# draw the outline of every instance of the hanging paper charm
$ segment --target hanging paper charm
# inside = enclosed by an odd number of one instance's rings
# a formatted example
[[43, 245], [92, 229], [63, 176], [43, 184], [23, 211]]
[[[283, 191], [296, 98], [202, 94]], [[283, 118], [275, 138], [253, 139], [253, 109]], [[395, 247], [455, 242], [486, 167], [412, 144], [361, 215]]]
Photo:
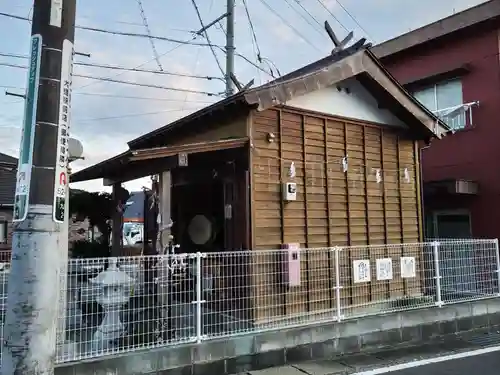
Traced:
[[342, 163], [342, 169], [344, 173], [346, 173], [348, 169], [348, 155], [346, 155], [346, 156], [342, 158], [341, 165]]
[[290, 178], [295, 178], [296, 176], [296, 170], [294, 162], [291, 162], [291, 164], [288, 171], [288, 174]]
[[408, 168], [404, 168], [404, 179], [406, 183], [409, 183], [410, 181], [410, 176]]
[[379, 185], [382, 181], [381, 169], [377, 168], [375, 171], [375, 172], [376, 181]]

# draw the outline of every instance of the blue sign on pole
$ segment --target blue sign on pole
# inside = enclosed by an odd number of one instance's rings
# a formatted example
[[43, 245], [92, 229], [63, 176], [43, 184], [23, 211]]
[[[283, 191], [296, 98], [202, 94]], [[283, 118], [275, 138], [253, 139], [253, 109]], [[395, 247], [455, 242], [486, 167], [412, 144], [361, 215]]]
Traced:
[[30, 59], [28, 77], [28, 82], [26, 94], [24, 119], [22, 133], [20, 149], [14, 205], [13, 221], [18, 222], [23, 221], [27, 218], [29, 201], [33, 155], [38, 97], [42, 44], [42, 36], [38, 34], [32, 36], [31, 40]]

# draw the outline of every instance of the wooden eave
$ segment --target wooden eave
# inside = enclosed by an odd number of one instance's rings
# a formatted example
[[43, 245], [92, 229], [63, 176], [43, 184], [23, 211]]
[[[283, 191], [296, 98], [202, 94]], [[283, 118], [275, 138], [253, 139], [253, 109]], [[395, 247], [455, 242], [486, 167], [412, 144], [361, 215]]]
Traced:
[[207, 152], [224, 150], [244, 147], [249, 141], [249, 137], [243, 137], [245, 138], [230, 139], [187, 144], [152, 148], [146, 149], [141, 149], [132, 151], [132, 155], [129, 159], [132, 161], [149, 160], [175, 156], [184, 153], [188, 155], [191, 154]]

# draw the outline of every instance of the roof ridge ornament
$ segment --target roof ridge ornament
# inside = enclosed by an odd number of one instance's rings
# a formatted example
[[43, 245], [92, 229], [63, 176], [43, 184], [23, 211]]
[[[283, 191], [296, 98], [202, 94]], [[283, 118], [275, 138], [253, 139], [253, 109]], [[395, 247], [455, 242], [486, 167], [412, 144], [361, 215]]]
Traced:
[[[346, 37], [341, 41], [337, 37], [335, 33], [329, 23], [325, 20], [324, 26], [326, 31], [328, 35], [332, 41], [335, 47], [331, 53], [333, 55], [344, 50], [348, 43], [353, 39], [354, 35], [353, 31], [350, 31]], [[353, 50], [357, 50], [364, 47], [367, 48], [371, 46], [370, 43], [365, 46], [366, 38], [362, 38], [349, 47]]]

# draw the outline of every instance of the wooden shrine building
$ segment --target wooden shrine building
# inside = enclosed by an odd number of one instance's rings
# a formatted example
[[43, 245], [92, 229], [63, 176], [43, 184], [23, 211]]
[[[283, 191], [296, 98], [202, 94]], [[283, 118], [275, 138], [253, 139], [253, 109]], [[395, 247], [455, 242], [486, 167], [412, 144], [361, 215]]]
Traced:
[[[226, 289], [237, 284], [246, 290], [238, 292], [238, 299], [252, 305], [253, 322], [264, 322], [272, 318], [328, 308], [315, 302], [335, 306], [328, 296], [328, 287], [314, 285], [315, 264], [331, 264], [329, 259], [313, 259], [313, 254], [301, 257], [301, 269], [308, 274], [300, 288], [300, 301], [278, 311], [281, 291], [272, 290], [272, 281], [260, 279], [265, 274], [276, 274], [272, 261], [261, 262], [258, 254], [295, 243], [303, 248], [394, 243], [415, 243], [422, 240], [422, 219], [419, 144], [444, 135], [449, 130], [397, 82], [384, 68], [368, 48], [354, 45], [259, 87], [247, 89], [129, 142], [129, 150], [120, 155], [75, 173], [71, 177], [73, 182], [102, 178], [110, 185], [154, 174], [160, 175], [160, 202], [163, 221], [171, 218], [174, 222], [173, 233], [183, 252], [244, 252], [247, 260], [230, 263], [245, 263], [244, 269], [236, 267], [227, 273]], [[201, 214], [212, 223], [213, 232], [204, 243], [189, 236], [190, 221]], [[327, 273], [316, 278], [329, 282]], [[411, 288], [420, 289], [422, 284], [417, 281]]]

